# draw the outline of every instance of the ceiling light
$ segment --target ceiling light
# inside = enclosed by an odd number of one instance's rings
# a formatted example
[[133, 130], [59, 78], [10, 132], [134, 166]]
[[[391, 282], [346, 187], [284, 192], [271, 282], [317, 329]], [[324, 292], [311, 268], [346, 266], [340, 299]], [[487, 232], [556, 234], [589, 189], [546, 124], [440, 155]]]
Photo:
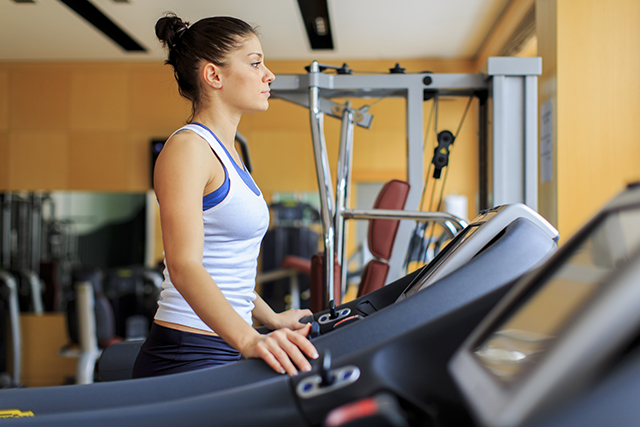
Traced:
[[122, 47], [126, 51], [146, 52], [146, 49], [134, 40], [117, 25], [112, 21], [91, 3], [87, 0], [59, 0], [66, 5], [109, 38]]
[[324, 19], [323, 17], [318, 17], [315, 19], [316, 33], [321, 36], [326, 36], [327, 32]]
[[328, 10], [327, 0], [297, 0], [311, 48], [315, 50], [320, 49], [334, 49], [331, 31], [331, 27]]

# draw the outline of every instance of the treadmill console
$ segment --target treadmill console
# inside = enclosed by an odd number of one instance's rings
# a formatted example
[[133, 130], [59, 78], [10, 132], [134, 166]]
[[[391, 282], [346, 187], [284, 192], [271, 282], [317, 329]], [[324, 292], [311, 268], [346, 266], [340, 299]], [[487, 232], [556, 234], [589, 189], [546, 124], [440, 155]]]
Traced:
[[480, 424], [495, 427], [519, 425], [533, 415], [556, 404], [564, 397], [588, 383], [608, 361], [636, 338], [640, 329], [640, 312], [637, 308], [640, 294], [640, 189], [636, 189], [634, 198], [627, 191], [612, 202], [569, 241], [536, 273], [523, 278], [480, 325], [457, 352], [448, 366]]
[[468, 262], [497, 240], [507, 227], [516, 219], [521, 218], [527, 219], [546, 232], [556, 243], [559, 236], [557, 230], [552, 226], [541, 216], [525, 205], [517, 203], [518, 204], [502, 205], [483, 212], [474, 219], [466, 228], [456, 235], [452, 241], [430, 262], [400, 296], [399, 300], [409, 297], [422, 290], [456, 270]]
[[457, 234], [438, 254], [432, 261], [421, 269], [407, 276], [376, 291], [335, 308], [335, 314], [330, 309], [316, 314], [311, 317], [300, 319], [304, 323], [316, 321], [319, 325], [321, 335], [362, 319], [396, 302], [407, 298], [424, 289], [463, 266], [476, 256], [499, 240], [511, 224], [518, 220], [527, 220], [548, 235], [550, 239], [557, 242], [558, 236], [558, 231], [540, 215], [523, 204], [511, 204], [499, 206], [481, 213], [464, 229]]

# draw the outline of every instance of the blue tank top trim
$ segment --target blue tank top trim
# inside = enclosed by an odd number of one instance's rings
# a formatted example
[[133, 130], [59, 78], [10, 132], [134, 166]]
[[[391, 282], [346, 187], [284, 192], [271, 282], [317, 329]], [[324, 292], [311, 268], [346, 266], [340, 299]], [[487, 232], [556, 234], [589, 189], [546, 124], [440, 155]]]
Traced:
[[212, 131], [204, 125], [200, 123], [195, 122], [191, 124], [200, 126], [208, 131], [213, 136], [223, 149], [231, 161], [234, 167], [240, 176], [247, 186], [256, 196], [260, 196], [260, 191], [248, 172], [241, 158], [242, 168], [237, 164], [226, 148]]
[[228, 174], [226, 168], [223, 163], [223, 168], [225, 172], [225, 179], [223, 183], [219, 188], [208, 194], [203, 197], [203, 212], [214, 207], [223, 201], [227, 196], [229, 192], [230, 186], [230, 182]]

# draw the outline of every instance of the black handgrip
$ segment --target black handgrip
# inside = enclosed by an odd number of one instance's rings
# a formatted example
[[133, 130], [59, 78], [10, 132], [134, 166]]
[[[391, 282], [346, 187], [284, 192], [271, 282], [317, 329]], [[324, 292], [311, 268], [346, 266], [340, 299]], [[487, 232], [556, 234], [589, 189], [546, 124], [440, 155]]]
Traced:
[[314, 319], [313, 315], [307, 315], [309, 316], [305, 316], [299, 319], [299, 322], [303, 324], [311, 323], [315, 320]]
[[329, 349], [324, 349], [320, 357], [321, 358], [320, 363], [320, 375], [322, 380], [321, 385], [326, 386], [330, 385], [334, 382], [334, 378], [330, 371], [331, 369], [331, 354]]
[[329, 303], [330, 319], [335, 319], [338, 317], [335, 300], [331, 299]]
[[311, 330], [309, 334], [309, 338], [312, 339], [317, 337], [321, 335], [320, 325], [318, 322], [314, 321], [312, 322], [311, 323]]

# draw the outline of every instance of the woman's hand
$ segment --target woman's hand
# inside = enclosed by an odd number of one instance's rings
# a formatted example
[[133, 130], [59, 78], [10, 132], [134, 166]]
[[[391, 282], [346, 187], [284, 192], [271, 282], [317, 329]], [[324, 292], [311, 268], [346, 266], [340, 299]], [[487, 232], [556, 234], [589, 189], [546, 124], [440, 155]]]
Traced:
[[[261, 358], [273, 369], [277, 372], [282, 374], [286, 373], [292, 376], [297, 374], [299, 370], [306, 372], [311, 370], [311, 366], [304, 354], [315, 360], [318, 356], [318, 352], [306, 337], [309, 333], [311, 327], [310, 323], [305, 325], [300, 324], [302, 327], [295, 331], [288, 328], [279, 329], [266, 335], [255, 334], [248, 343], [238, 350], [246, 358]], [[298, 310], [297, 311], [303, 312], [306, 310]], [[301, 317], [308, 314], [303, 314]]]
[[[304, 317], [312, 315], [311, 311], [307, 309], [291, 309], [284, 312], [276, 314], [275, 319], [274, 325], [274, 329], [288, 328], [294, 331], [298, 331], [306, 327], [309, 324], [300, 323], [299, 320]], [[308, 332], [303, 334], [304, 336], [308, 336]]]

